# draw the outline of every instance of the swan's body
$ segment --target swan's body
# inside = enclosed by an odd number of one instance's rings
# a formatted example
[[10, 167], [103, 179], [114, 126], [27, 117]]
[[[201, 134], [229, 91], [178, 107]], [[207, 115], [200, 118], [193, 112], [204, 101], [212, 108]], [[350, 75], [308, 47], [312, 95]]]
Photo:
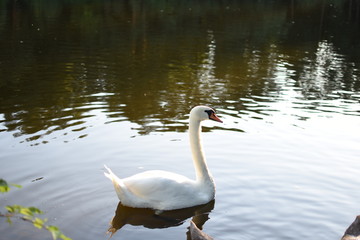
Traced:
[[116, 176], [110, 169], [105, 166], [108, 171], [105, 175], [112, 180], [116, 192], [122, 204], [126, 206], [137, 208], [150, 208], [158, 210], [171, 210], [185, 208], [207, 203], [215, 198], [215, 185], [212, 177], [207, 167], [203, 152], [200, 138], [201, 128], [201, 121], [209, 119], [222, 122], [215, 114], [214, 110], [205, 106], [197, 106], [192, 109], [190, 113], [189, 133], [190, 137], [190, 142], [196, 174], [196, 181], [178, 174], [170, 172], [157, 170], [140, 173], [127, 178], [121, 179]]

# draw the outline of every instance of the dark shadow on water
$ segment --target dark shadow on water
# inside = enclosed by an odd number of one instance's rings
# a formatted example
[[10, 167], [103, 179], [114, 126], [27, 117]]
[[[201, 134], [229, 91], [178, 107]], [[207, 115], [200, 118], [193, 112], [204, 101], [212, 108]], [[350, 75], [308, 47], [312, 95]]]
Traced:
[[[125, 225], [128, 224], [135, 226], [143, 226], [150, 229], [167, 228], [171, 227], [178, 226], [184, 223], [187, 219], [192, 218], [192, 221], [201, 229], [202, 227], [209, 218], [208, 215], [213, 209], [215, 204], [215, 200], [214, 200], [206, 204], [178, 210], [165, 211], [158, 213], [154, 210], [150, 209], [138, 208], [134, 208], [128, 207], [123, 205], [119, 202], [113, 218], [110, 222], [110, 226], [108, 232], [112, 236]], [[187, 233], [187, 237], [189, 240], [189, 233]]]

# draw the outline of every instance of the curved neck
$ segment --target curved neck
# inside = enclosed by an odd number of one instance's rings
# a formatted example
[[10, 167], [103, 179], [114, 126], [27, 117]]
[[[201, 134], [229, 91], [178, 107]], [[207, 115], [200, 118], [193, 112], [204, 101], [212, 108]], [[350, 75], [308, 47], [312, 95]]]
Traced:
[[196, 181], [200, 182], [205, 181], [211, 181], [212, 178], [207, 167], [204, 154], [203, 153], [200, 135], [201, 131], [201, 124], [199, 120], [195, 120], [190, 117], [189, 131], [190, 141], [191, 150], [196, 173]]

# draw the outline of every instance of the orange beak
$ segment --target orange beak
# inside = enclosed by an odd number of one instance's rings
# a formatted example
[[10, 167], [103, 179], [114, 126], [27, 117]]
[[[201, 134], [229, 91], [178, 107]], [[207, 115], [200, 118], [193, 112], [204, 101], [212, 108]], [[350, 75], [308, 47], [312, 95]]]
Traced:
[[222, 123], [223, 121], [220, 119], [218, 117], [215, 113], [211, 113], [210, 117], [208, 117], [212, 120]]

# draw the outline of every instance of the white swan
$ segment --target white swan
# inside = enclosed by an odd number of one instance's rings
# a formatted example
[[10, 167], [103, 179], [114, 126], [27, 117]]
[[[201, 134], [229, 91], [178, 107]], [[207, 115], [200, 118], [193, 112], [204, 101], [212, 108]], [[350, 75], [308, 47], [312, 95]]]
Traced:
[[207, 203], [215, 198], [215, 185], [212, 177], [208, 169], [203, 152], [200, 138], [201, 128], [201, 121], [208, 119], [220, 122], [222, 122], [216, 115], [212, 108], [205, 106], [196, 106], [190, 111], [189, 130], [190, 142], [193, 160], [196, 172], [196, 181], [181, 175], [171, 172], [156, 170], [143, 172], [123, 179], [118, 178], [109, 168], [105, 166], [108, 172], [104, 173], [112, 182], [121, 203], [126, 206], [137, 208], [149, 208], [157, 210], [172, 210], [190, 207]]

